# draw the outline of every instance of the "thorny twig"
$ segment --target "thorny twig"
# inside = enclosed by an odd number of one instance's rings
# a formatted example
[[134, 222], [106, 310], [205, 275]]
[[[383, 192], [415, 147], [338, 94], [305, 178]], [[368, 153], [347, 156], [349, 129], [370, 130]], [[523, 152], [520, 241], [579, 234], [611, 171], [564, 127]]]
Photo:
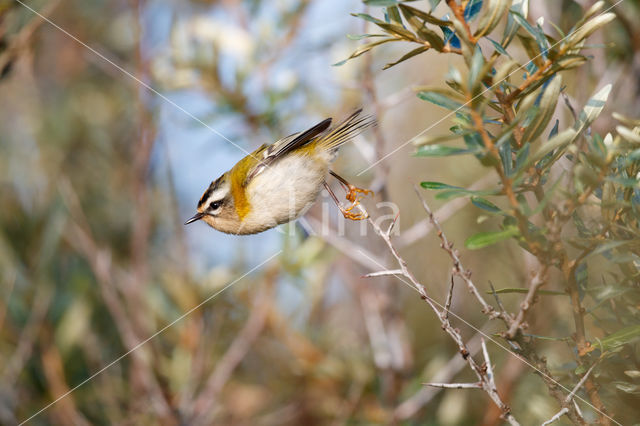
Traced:
[[491, 281], [489, 279], [489, 284], [491, 288], [492, 292], [493, 295], [499, 308], [503, 315], [508, 316], [506, 317], [510, 316], [506, 310], [493, 285]]
[[[491, 364], [488, 358], [488, 353], [485, 353], [485, 366], [478, 365], [474, 359], [470, 354], [459, 330], [453, 327], [448, 317], [444, 314], [445, 310], [440, 310], [437, 305], [443, 306], [433, 300], [428, 294], [425, 287], [419, 282], [408, 268], [406, 261], [402, 258], [391, 241], [391, 232], [393, 228], [393, 223], [387, 231], [383, 231], [375, 221], [371, 219], [363, 206], [358, 205], [359, 209], [369, 217], [368, 220], [374, 230], [383, 240], [389, 249], [399, 266], [401, 273], [395, 276], [407, 278], [409, 282], [405, 282], [416, 290], [424, 301], [428, 304], [440, 320], [442, 328], [454, 341], [458, 345], [459, 351], [479, 380], [481, 387], [501, 410], [504, 418], [512, 425], [520, 425], [510, 411], [510, 407], [503, 403], [497, 391], [491, 370], [486, 367]], [[470, 281], [468, 274], [464, 274], [465, 278]], [[475, 291], [482, 301], [484, 300], [475, 289]]]
[[507, 339], [514, 339], [518, 332], [522, 330], [526, 314], [534, 302], [539, 288], [546, 283], [548, 274], [548, 264], [544, 263], [532, 279], [526, 296], [520, 305], [520, 309], [515, 319], [512, 323], [506, 335]]
[[423, 385], [439, 388], [454, 389], [482, 389], [482, 383], [423, 383]]
[[[413, 395], [398, 405], [394, 411], [394, 419], [401, 420], [405, 420], [413, 417], [420, 409], [431, 401], [443, 388], [426, 387], [422, 387]], [[453, 356], [443, 368], [439, 369], [432, 379], [440, 383], [451, 381], [461, 371], [465, 364], [465, 360], [461, 357]], [[467, 343], [467, 347], [470, 352], [470, 356], [474, 356], [480, 348], [480, 339], [481, 335], [479, 331]]]
[[448, 319], [453, 296], [454, 285], [455, 283], [453, 275], [452, 275], [450, 280], [451, 282], [449, 288], [449, 289], [445, 303], [445, 306], [443, 314], [446, 320], [447, 319]]
[[449, 255], [453, 261], [453, 274], [458, 276], [466, 283], [469, 290], [472, 293], [482, 306], [482, 312], [486, 314], [491, 318], [500, 318], [509, 327], [512, 321], [511, 317], [495, 310], [493, 306], [489, 305], [482, 296], [471, 279], [471, 271], [464, 268], [459, 257], [458, 251], [453, 249], [453, 243], [449, 242], [438, 221], [422, 196], [417, 188], [413, 187], [422, 203], [423, 207], [427, 213], [432, 224], [437, 231], [438, 236], [441, 240], [441, 246]]
[[541, 424], [544, 426], [551, 424], [569, 412], [569, 407], [572, 402], [574, 402], [573, 399], [576, 393], [584, 384], [587, 380], [590, 374], [599, 362], [595, 362], [584, 375], [581, 379], [567, 396], [564, 401], [563, 406], [555, 415], [548, 420]]

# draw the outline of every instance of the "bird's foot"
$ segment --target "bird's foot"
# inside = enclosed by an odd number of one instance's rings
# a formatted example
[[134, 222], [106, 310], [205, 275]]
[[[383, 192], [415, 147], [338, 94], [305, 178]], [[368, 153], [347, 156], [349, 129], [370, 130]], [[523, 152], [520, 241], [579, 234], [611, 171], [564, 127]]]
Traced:
[[353, 212], [353, 209], [359, 206], [361, 198], [370, 194], [373, 195], [373, 191], [365, 189], [359, 188], [351, 184], [348, 184], [348, 191], [345, 198], [353, 204], [345, 208], [340, 207], [341, 212], [346, 219], [354, 220], [354, 221], [367, 219], [369, 216], [364, 212]]

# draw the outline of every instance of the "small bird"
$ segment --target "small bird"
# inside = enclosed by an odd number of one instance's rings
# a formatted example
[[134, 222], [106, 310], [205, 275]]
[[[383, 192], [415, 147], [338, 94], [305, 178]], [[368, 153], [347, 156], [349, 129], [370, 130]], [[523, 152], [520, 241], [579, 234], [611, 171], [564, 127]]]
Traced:
[[[354, 220], [366, 219], [366, 215], [351, 212], [362, 196], [372, 192], [353, 186], [329, 169], [340, 147], [365, 129], [376, 124], [371, 116], [359, 116], [363, 110], [359, 109], [336, 127], [329, 129], [332, 119], [328, 118], [303, 132], [293, 134], [270, 145], [263, 145], [239, 161], [234, 167], [212, 182], [199, 200], [196, 214], [186, 221], [185, 225], [202, 220], [217, 230], [231, 234], [241, 235], [258, 233], [295, 219], [304, 214], [315, 201], [324, 186], [345, 217]], [[348, 208], [342, 206], [326, 181], [330, 174], [338, 179], [347, 192], [347, 198], [352, 204]]]

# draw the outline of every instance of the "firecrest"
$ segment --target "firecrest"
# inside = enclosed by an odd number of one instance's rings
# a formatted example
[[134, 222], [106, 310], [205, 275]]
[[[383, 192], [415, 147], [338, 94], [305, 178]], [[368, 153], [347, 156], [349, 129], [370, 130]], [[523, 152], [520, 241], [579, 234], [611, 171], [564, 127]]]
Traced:
[[[339, 147], [352, 139], [366, 128], [376, 124], [372, 117], [360, 115], [361, 109], [330, 130], [332, 118], [328, 118], [303, 132], [290, 135], [270, 145], [263, 145], [242, 159], [232, 168], [210, 184], [199, 201], [196, 214], [186, 221], [185, 225], [202, 219], [212, 227], [222, 232], [239, 235], [258, 233], [290, 221], [304, 214], [315, 201], [324, 186], [347, 219], [356, 220], [365, 219], [364, 214], [355, 213], [351, 210], [358, 204], [361, 194], [366, 194], [370, 191], [357, 188], [330, 170], [330, 165], [335, 158]], [[342, 206], [326, 181], [330, 174], [338, 179], [347, 192], [347, 198], [352, 204], [348, 207]]]

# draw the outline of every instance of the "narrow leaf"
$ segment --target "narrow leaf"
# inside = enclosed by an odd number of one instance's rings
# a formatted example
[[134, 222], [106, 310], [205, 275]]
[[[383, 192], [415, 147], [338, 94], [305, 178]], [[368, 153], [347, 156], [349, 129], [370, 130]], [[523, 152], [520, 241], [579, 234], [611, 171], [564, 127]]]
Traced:
[[[528, 293], [529, 290], [525, 288], [505, 288], [501, 289], [494, 290], [496, 294], [523, 293]], [[559, 295], [567, 296], [568, 294], [565, 292], [556, 291], [548, 290], [538, 290], [536, 294], [545, 295], [550, 295], [554, 296]], [[488, 291], [485, 293], [491, 294], [494, 292], [492, 291]]]
[[510, 226], [501, 231], [489, 232], [482, 232], [469, 237], [465, 242], [466, 247], [473, 250], [483, 248], [518, 235], [519, 235], [519, 231], [517, 227], [513, 226]]
[[590, 98], [581, 113], [578, 120], [574, 126], [574, 128], [579, 132], [588, 127], [597, 117], [602, 112], [612, 87], [612, 84], [607, 84]]
[[640, 325], [634, 325], [622, 329], [598, 341], [598, 344], [593, 346], [599, 346], [602, 351], [608, 351], [627, 344], [635, 342], [640, 340]]
[[462, 104], [453, 100], [446, 96], [440, 93], [429, 91], [421, 91], [416, 95], [421, 99], [432, 103], [450, 110], [457, 110], [462, 108]]
[[478, 38], [490, 33], [498, 24], [510, 5], [510, 0], [489, 0], [485, 12], [479, 20], [477, 29], [474, 35], [477, 39]]
[[464, 20], [469, 22], [475, 18], [482, 9], [483, 1], [481, 0], [469, 0], [464, 10]]
[[503, 214], [502, 210], [494, 204], [487, 200], [483, 198], [475, 196], [472, 196], [471, 199], [472, 204], [479, 208], [495, 214]]
[[617, 133], [624, 139], [628, 142], [635, 144], [640, 144], [640, 134], [624, 126], [619, 125], [616, 128]]
[[467, 154], [471, 154], [477, 152], [477, 151], [464, 148], [453, 147], [440, 145], [426, 145], [419, 147], [417, 151], [414, 155], [419, 157], [432, 156], [437, 156], [435, 157], [458, 155]]
[[372, 48], [385, 43], [396, 41], [399, 39], [396, 38], [385, 38], [387, 39], [380, 40], [373, 42], [367, 43], [360, 46], [352, 53], [350, 57], [344, 60], [337, 63], [333, 64], [333, 66], [339, 66], [343, 65], [348, 61], [361, 55], [367, 52], [372, 49]]
[[382, 69], [385, 70], [390, 68], [400, 63], [428, 50], [430, 48], [427, 46], [422, 46], [412, 50], [406, 54], [396, 61], [391, 63], [387, 63]]

